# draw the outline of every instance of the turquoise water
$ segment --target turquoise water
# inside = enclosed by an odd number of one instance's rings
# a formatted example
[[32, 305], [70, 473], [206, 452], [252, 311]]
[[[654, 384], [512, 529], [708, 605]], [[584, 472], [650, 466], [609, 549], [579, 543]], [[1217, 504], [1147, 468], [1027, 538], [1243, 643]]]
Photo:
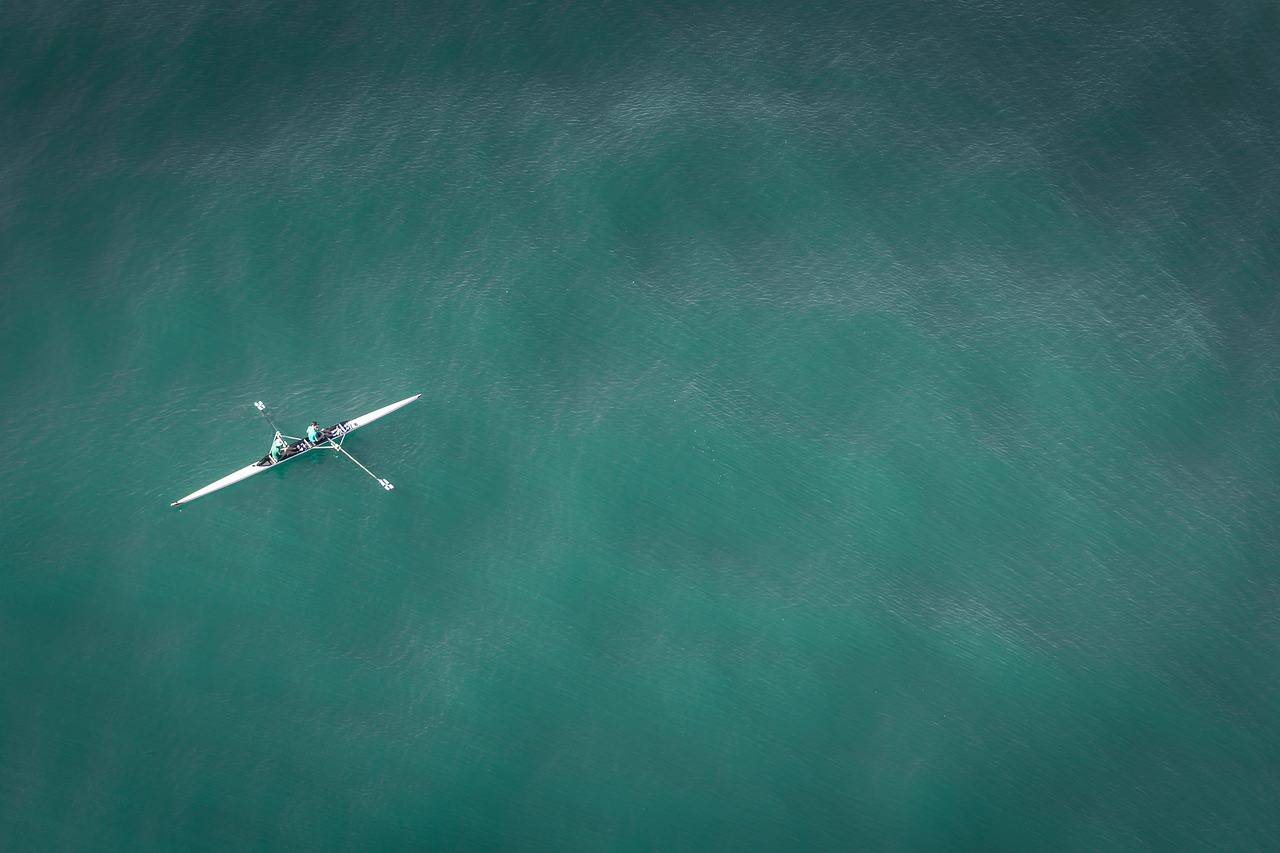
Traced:
[[[854, 4], [443, 4], [434, 6], [17, 4], [0, 9], [0, 386], [7, 414], [0, 424], [0, 846], [7, 850], [472, 849], [620, 850], [1273, 849], [1280, 845], [1280, 579], [1280, 326], [1279, 13], [1267, 4], [874, 3]], [[420, 391], [422, 400], [350, 438], [347, 448], [398, 488], [388, 494], [346, 460], [313, 454], [177, 510], [167, 503], [263, 455], [271, 432], [250, 404], [263, 398], [286, 432], [345, 419]]]

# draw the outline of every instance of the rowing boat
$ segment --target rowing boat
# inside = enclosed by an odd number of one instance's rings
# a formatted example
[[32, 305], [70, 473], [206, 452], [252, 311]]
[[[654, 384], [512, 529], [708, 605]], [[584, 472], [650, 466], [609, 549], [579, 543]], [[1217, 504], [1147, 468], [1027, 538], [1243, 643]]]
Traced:
[[[352, 419], [341, 422], [320, 432], [318, 440], [313, 443], [304, 438], [287, 445], [277, 461], [269, 455], [171, 503], [175, 507], [188, 503], [213, 492], [220, 490], [315, 449], [334, 449], [359, 464], [341, 445], [346, 435], [383, 417], [417, 400], [422, 394], [418, 394]], [[389, 482], [376, 476], [360, 465], [368, 473], [376, 478], [386, 491], [393, 488]]]

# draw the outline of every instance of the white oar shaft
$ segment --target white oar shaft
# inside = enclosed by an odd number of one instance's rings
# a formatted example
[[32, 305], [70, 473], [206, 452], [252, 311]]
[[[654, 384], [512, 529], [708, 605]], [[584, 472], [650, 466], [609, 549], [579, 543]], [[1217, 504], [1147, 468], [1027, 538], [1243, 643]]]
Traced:
[[253, 404], [257, 409], [277, 433], [282, 433], [272, 418], [267, 414], [265, 404], [261, 401], [257, 401]]
[[384, 478], [378, 477], [375, 473], [371, 471], [354, 457], [339, 444], [332, 441], [328, 442], [335, 450], [344, 455], [380, 484], [384, 489], [389, 491], [395, 488]]

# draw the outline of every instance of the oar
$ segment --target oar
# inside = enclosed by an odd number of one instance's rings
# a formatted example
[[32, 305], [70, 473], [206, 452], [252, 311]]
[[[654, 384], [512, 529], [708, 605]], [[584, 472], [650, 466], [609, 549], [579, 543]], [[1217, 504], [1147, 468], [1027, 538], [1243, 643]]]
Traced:
[[338, 444], [330, 440], [329, 443], [335, 450], [344, 455], [358, 466], [366, 473], [373, 478], [387, 491], [393, 490], [395, 486], [386, 479], [379, 477], [356, 459]]
[[254, 405], [276, 432], [286, 438], [294, 440], [300, 440], [298, 437], [290, 436], [283, 434], [271, 417], [267, 414], [265, 405], [263, 401], [255, 401]]

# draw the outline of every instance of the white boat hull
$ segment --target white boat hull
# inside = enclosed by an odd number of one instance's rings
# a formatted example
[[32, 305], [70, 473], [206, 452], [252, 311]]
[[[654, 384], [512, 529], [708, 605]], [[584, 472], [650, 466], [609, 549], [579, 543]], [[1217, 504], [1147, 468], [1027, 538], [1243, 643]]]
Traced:
[[344, 422], [345, 429], [344, 434], [371, 423], [406, 406], [419, 398], [421, 393], [381, 408], [356, 418]]
[[[240, 469], [194, 492], [171, 503], [171, 506], [180, 506], [239, 482], [258, 473], [269, 470], [277, 465], [302, 455], [317, 447], [324, 447], [328, 442], [312, 445], [308, 442], [300, 442], [306, 445], [294, 453], [272, 464], [264, 464], [260, 461]], [[335, 439], [339, 439], [359, 428], [367, 425], [417, 400], [422, 394], [418, 394], [363, 415], [337, 424], [330, 429]]]

